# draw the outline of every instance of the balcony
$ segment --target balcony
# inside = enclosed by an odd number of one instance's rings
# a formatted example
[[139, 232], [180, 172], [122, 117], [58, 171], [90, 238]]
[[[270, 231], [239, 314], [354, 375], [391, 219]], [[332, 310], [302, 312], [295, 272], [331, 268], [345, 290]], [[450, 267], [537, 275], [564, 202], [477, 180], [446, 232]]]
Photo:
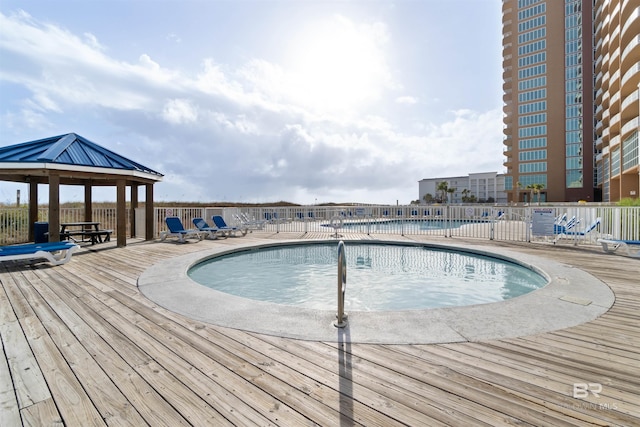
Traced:
[[611, 148], [615, 147], [615, 146], [620, 144], [620, 135], [616, 135], [615, 137], [611, 138], [611, 140], [609, 142], [609, 147]]
[[640, 6], [639, 6], [631, 13], [630, 13], [628, 19], [624, 13], [621, 17], [623, 24], [621, 32], [621, 38], [620, 45], [625, 46], [634, 35], [637, 34], [637, 30], [633, 31], [634, 28], [637, 28], [638, 22], [640, 19]]
[[640, 128], [640, 118], [636, 116], [636, 118], [630, 120], [622, 126], [621, 132], [620, 134], [622, 138], [626, 138], [630, 133], [634, 131], [638, 131], [638, 128]]
[[625, 48], [621, 56], [621, 63], [620, 65], [621, 69], [626, 69], [629, 65], [639, 61], [640, 59], [640, 34], [637, 34], [632, 40]]
[[609, 129], [612, 135], [618, 135], [620, 131], [620, 127], [621, 117], [619, 112], [611, 117], [611, 119], [609, 123]]
[[610, 93], [619, 91], [620, 85], [620, 70], [618, 69], [612, 74], [610, 79], [609, 81], [608, 90]]
[[599, 121], [602, 120], [602, 114], [604, 110], [603, 106], [600, 104], [599, 104], [596, 109], [595, 112], [595, 119]]
[[599, 21], [594, 31], [594, 34], [597, 36], [601, 31], [604, 24], [604, 22], [603, 21]]
[[595, 60], [594, 67], [594, 71], [597, 73], [601, 72], [602, 68], [602, 55], [597, 55]]
[[595, 143], [596, 149], [598, 150], [602, 150], [603, 146], [603, 142], [602, 138], [598, 138]]
[[596, 10], [594, 14], [594, 20], [597, 21], [601, 12], [602, 12], [604, 5], [604, 3], [601, 3]]
[[623, 100], [621, 104], [621, 119], [626, 122], [628, 120], [634, 117], [639, 115], [638, 107], [640, 100], [639, 92], [640, 88], [634, 91]]
[[621, 83], [623, 87], [629, 85], [632, 87], [636, 87], [640, 82], [640, 61], [635, 64], [626, 72], [622, 78]]
[[619, 47], [615, 47], [617, 48], [613, 49], [609, 60], [610, 68], [617, 66], [620, 53], [620, 49]]
[[600, 83], [600, 88], [601, 86], [603, 90], [607, 90], [609, 86], [610, 74], [608, 70], [606, 72], [602, 74], [602, 79]]
[[619, 101], [621, 96], [620, 92], [615, 92], [612, 96], [609, 103], [609, 111], [612, 116], [619, 113], [620, 112], [620, 108]]

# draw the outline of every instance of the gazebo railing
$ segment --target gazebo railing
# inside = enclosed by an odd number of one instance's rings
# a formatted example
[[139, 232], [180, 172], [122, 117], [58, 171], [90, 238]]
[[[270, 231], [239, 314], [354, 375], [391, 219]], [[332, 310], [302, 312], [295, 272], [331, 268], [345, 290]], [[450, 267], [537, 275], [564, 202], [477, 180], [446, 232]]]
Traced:
[[[23, 208], [0, 208], [0, 245], [7, 245], [11, 244], [24, 243], [28, 241], [30, 223], [28, 219], [28, 208]], [[92, 220], [99, 222], [102, 229], [116, 230], [116, 208], [94, 208], [92, 211]], [[62, 208], [60, 211], [60, 223], [84, 221], [84, 208]], [[38, 208], [38, 222], [48, 222], [48, 208]], [[130, 235], [130, 229], [128, 221], [127, 224], [127, 235]], [[129, 215], [129, 209], [126, 209], [127, 215]]]

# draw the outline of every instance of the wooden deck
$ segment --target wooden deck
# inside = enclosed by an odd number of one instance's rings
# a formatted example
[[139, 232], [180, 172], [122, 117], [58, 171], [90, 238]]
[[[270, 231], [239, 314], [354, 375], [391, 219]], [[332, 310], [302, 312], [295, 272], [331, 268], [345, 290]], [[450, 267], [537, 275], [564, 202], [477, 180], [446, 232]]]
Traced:
[[[126, 248], [115, 248], [115, 242], [83, 247], [67, 264], [56, 267], [0, 262], [0, 426], [196, 425], [368, 426], [507, 425], [559, 426], [578, 425], [640, 425], [640, 260], [605, 254], [597, 248], [577, 248], [478, 241], [479, 245], [498, 245], [575, 265], [598, 277], [613, 289], [617, 300], [609, 312], [590, 323], [546, 334], [485, 342], [427, 345], [381, 345], [303, 341], [262, 335], [200, 323], [157, 307], [137, 291], [136, 280], [140, 273], [155, 262], [215, 245], [234, 245], [233, 239], [182, 244], [130, 241]], [[238, 239], [255, 240], [303, 237], [254, 233]]]

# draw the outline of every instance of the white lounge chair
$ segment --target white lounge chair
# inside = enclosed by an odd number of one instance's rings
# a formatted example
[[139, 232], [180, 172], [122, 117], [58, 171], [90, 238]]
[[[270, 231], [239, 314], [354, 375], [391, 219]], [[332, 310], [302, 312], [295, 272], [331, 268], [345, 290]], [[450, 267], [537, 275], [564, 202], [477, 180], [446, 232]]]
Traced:
[[260, 220], [250, 219], [247, 214], [243, 213], [238, 215], [234, 215], [235, 220], [243, 227], [247, 228], [249, 231], [256, 230], [263, 230], [265, 226], [268, 221], [266, 220]]
[[192, 229], [185, 229], [181, 221], [178, 217], [166, 217], [165, 220], [166, 224], [170, 231], [164, 231], [159, 234], [162, 242], [168, 237], [177, 237], [180, 243], [185, 243], [187, 238], [197, 238], [198, 240], [202, 240], [205, 234], [198, 230]]
[[38, 261], [45, 260], [54, 265], [59, 265], [67, 263], [71, 258], [72, 255], [79, 247], [76, 243], [66, 242], [53, 242], [32, 244], [14, 245], [0, 247], [0, 261], [25, 260]]
[[623, 253], [630, 257], [636, 258], [640, 258], [640, 240], [628, 240], [606, 239], [598, 239], [598, 241], [602, 246], [605, 253]]

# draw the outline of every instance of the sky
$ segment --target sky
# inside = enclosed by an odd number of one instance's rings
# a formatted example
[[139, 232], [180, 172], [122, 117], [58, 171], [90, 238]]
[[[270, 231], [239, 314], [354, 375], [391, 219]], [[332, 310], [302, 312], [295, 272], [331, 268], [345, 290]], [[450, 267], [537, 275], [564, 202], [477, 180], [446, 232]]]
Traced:
[[[418, 198], [418, 180], [493, 171], [503, 174], [501, 0], [55, 0], [0, 0], [0, 147], [73, 132], [165, 175], [154, 188], [155, 201], [272, 203], [282, 201], [302, 204], [343, 203], [407, 204]], [[28, 186], [0, 181], [0, 203], [15, 203], [17, 188], [28, 198]], [[62, 201], [83, 201], [83, 188], [67, 186], [61, 192]], [[116, 188], [94, 189], [93, 201], [115, 201]]]

